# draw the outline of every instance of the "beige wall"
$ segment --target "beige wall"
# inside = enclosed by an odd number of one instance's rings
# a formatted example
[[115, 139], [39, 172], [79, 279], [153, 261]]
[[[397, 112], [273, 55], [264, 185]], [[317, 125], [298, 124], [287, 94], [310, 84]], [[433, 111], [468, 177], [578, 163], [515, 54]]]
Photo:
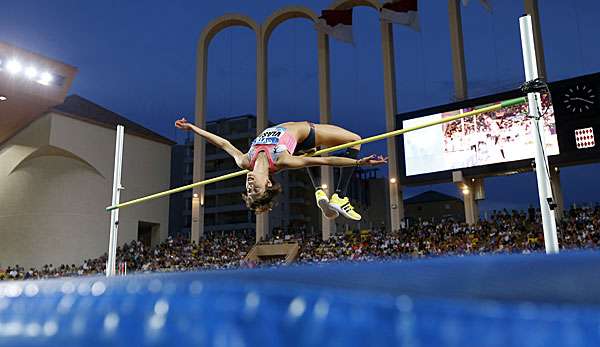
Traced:
[[[111, 201], [114, 158], [115, 130], [110, 129], [56, 114], [49, 114], [34, 122], [0, 148], [0, 267], [17, 264], [27, 267], [46, 264], [79, 263], [84, 259], [98, 257], [107, 251], [110, 216], [104, 209]], [[169, 188], [170, 170], [170, 146], [138, 137], [125, 134], [124, 145], [122, 185], [127, 189], [120, 194], [123, 201]], [[160, 239], [166, 238], [168, 231], [168, 199], [160, 199], [122, 210], [120, 216], [119, 245], [137, 238], [137, 221], [160, 223]]]

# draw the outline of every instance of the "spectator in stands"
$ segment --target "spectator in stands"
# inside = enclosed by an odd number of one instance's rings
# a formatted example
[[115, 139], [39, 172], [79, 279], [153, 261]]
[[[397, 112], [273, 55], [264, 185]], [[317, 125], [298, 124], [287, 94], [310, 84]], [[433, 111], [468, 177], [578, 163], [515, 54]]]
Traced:
[[[435, 223], [420, 221], [401, 231], [374, 230], [333, 236], [327, 241], [322, 241], [319, 235], [307, 236], [303, 231], [296, 234], [278, 235], [280, 242], [296, 239], [300, 246], [299, 263], [315, 263], [337, 261], [380, 261], [437, 256], [518, 252], [523, 253], [541, 252], [545, 249], [539, 211], [495, 211], [490, 218], [473, 225], [469, 225], [448, 219]], [[168, 238], [160, 244], [150, 249], [138, 241], [132, 241], [117, 248], [117, 263], [127, 263], [128, 272], [173, 271], [185, 271], [207, 269], [250, 268], [258, 266], [276, 266], [285, 263], [280, 259], [273, 258], [259, 264], [244, 261], [245, 256], [253, 244], [253, 238], [249, 235], [211, 235], [194, 244], [183, 238]], [[563, 249], [586, 248], [596, 248], [600, 246], [600, 205], [593, 207], [573, 208], [566, 212], [558, 227], [559, 244]], [[74, 264], [55, 266], [51, 264], [45, 265], [39, 270], [31, 268], [27, 271], [20, 265], [8, 266], [5, 270], [0, 269], [0, 280], [40, 279], [70, 276], [79, 276], [104, 273], [108, 257], [106, 253], [98, 258], [85, 260], [78, 266]]]

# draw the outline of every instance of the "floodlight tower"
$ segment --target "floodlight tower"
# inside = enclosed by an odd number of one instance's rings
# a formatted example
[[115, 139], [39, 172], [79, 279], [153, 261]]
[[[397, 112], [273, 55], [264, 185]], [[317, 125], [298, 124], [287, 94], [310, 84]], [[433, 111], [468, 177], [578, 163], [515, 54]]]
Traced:
[[47, 109], [63, 102], [77, 72], [76, 68], [66, 64], [14, 46], [0, 42], [0, 144], [3, 143]]

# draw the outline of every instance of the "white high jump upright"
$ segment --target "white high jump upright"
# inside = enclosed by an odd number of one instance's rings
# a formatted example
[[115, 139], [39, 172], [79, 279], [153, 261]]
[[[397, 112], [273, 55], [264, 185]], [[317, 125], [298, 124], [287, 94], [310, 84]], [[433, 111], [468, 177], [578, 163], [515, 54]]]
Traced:
[[[540, 116], [538, 110], [541, 106], [541, 101], [539, 93], [528, 93], [528, 104], [532, 127], [532, 134], [535, 146], [535, 164], [538, 189], [545, 244], [545, 250], [547, 254], [558, 253], [559, 249], [557, 235], [555, 214], [554, 210], [550, 208], [550, 203], [554, 201], [550, 181], [550, 172], [548, 163], [548, 159], [544, 151], [544, 132], [540, 130]], [[532, 25], [530, 15], [525, 15], [519, 18], [522, 49], [526, 81], [530, 81], [538, 78], [538, 72]]]
[[[114, 171], [113, 180], [112, 201], [113, 204], [118, 204], [120, 199], [120, 192], [123, 188], [121, 184], [122, 161], [123, 151], [124, 126], [118, 124], [116, 134], [115, 157]], [[108, 251], [108, 258], [106, 270], [106, 275], [107, 277], [116, 275], [116, 250], [118, 237], [119, 215], [119, 208], [111, 211], [109, 244]]]

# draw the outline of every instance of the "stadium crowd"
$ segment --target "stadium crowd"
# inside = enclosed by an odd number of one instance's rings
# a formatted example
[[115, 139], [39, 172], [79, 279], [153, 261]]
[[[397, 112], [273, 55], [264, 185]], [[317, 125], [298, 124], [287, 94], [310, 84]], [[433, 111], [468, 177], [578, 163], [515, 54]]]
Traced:
[[[542, 252], [544, 248], [543, 236], [539, 214], [531, 210], [527, 212], [517, 211], [504, 211], [495, 213], [489, 218], [471, 226], [450, 220], [444, 220], [436, 223], [421, 221], [399, 231], [372, 230], [332, 236], [328, 241], [322, 241], [319, 235], [287, 235], [287, 239], [295, 239], [300, 245], [299, 263], [308, 263], [338, 261], [364, 261], [402, 259], [448, 255], [461, 255], [517, 252], [521, 253]], [[140, 241], [132, 241], [117, 249], [117, 263], [127, 262], [128, 272], [171, 271], [185, 271], [203, 269], [223, 269], [255, 266], [244, 261], [244, 257], [253, 245], [253, 235], [240, 234], [236, 235], [210, 236], [197, 243], [190, 243], [187, 239], [170, 237], [156, 247], [145, 247]], [[600, 204], [594, 207], [574, 208], [567, 211], [558, 226], [559, 243], [562, 249], [596, 248], [600, 246]], [[45, 265], [40, 269], [25, 269], [18, 265], [0, 269], [0, 279], [39, 279], [96, 274], [103, 273], [106, 266], [107, 254], [98, 258], [85, 260], [81, 265]], [[282, 260], [272, 259], [266, 265], [273, 266], [282, 264]]]

